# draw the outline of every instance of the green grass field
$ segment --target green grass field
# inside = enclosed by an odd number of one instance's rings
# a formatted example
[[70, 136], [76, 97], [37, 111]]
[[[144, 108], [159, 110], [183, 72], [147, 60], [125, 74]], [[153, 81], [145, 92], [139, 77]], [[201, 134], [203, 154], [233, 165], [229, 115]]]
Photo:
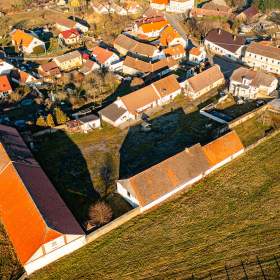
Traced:
[[[138, 217], [96, 241], [40, 271], [34, 274], [30, 279], [68, 279], [184, 279], [193, 272], [197, 275], [203, 271], [224, 265], [226, 261], [230, 263], [245, 261], [251, 257], [268, 255], [280, 253], [279, 243], [280, 217], [279, 209], [280, 195], [279, 189], [280, 185], [280, 133], [209, 176], [194, 186], [192, 190], [148, 213]], [[273, 280], [275, 275], [268, 278]]]

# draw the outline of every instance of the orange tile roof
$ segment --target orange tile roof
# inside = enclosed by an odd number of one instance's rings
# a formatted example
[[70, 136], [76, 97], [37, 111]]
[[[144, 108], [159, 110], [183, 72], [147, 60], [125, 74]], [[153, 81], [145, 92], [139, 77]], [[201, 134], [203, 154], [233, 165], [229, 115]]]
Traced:
[[152, 22], [148, 23], [144, 23], [141, 25], [140, 25], [139, 29], [142, 29], [142, 32], [147, 33], [155, 31], [158, 31], [165, 27], [168, 23], [166, 20], [163, 20], [161, 21]]
[[199, 56], [201, 54], [201, 50], [200, 47], [196, 47], [192, 48], [189, 52], [189, 54], [196, 55], [194, 56]]
[[185, 54], [185, 50], [183, 46], [181, 45], [175, 45], [177, 46], [173, 46], [165, 49], [164, 50], [165, 55], [170, 56], [183, 55]]
[[16, 130], [10, 127], [0, 125], [0, 218], [13, 245], [20, 262], [24, 265], [42, 245], [64, 234], [83, 234], [82, 230], [56, 191], [53, 186], [40, 167]]
[[175, 38], [179, 38], [181, 37], [177, 31], [172, 26], [168, 26], [161, 32], [160, 37], [160, 44], [163, 46], [168, 46], [170, 42], [172, 42]]
[[239, 137], [235, 131], [231, 131], [225, 135], [215, 140], [204, 146], [203, 147], [204, 152], [211, 166], [213, 166], [221, 162], [236, 153], [244, 149], [244, 147]]
[[169, 3], [169, 0], [151, 0], [151, 3], [157, 4], [161, 4], [166, 5]]
[[92, 55], [94, 55], [95, 56], [97, 61], [101, 64], [104, 64], [114, 53], [108, 50], [98, 46], [96, 46], [92, 51]]
[[14, 41], [16, 45], [21, 45], [25, 47], [28, 47], [34, 38], [32, 35], [27, 33], [22, 30], [18, 29], [17, 29], [11, 34], [12, 41]]
[[5, 75], [1, 76], [0, 77], [0, 92], [4, 92], [12, 90], [12, 88], [9, 81], [7, 76]]

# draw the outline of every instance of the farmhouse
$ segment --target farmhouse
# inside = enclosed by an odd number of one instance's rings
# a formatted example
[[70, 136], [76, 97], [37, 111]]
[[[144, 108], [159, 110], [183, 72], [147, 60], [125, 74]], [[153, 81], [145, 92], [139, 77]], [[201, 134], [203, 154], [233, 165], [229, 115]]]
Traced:
[[169, 25], [160, 33], [160, 45], [164, 47], [169, 47], [178, 45], [182, 45], [185, 48], [187, 44], [186, 40], [178, 33], [176, 29]]
[[267, 98], [276, 90], [278, 85], [278, 81], [273, 75], [267, 74], [261, 71], [256, 71], [242, 67], [240, 67], [234, 71], [230, 79], [230, 85], [229, 89], [231, 93], [235, 96], [241, 97], [245, 99]]
[[61, 32], [59, 35], [59, 39], [66, 45], [72, 45], [76, 44], [80, 42], [81, 36], [78, 30], [74, 28], [72, 29], [66, 30]]
[[30, 54], [36, 51], [37, 52], [44, 52], [46, 49], [45, 44], [44, 42], [40, 40], [32, 34], [19, 29], [16, 29], [11, 32], [11, 37], [13, 46], [17, 47], [17, 48], [25, 53]]
[[144, 18], [144, 22], [139, 23], [134, 26], [137, 26], [136, 31], [138, 35], [143, 36], [146, 38], [152, 38], [157, 37], [159, 36], [161, 31], [166, 27], [168, 23], [166, 20], [167, 19], [156, 17], [158, 18], [152, 18], [154, 19], [149, 21], [145, 19]]
[[128, 53], [132, 53], [140, 58], [147, 58], [153, 60], [160, 59], [164, 58], [164, 55], [162, 51], [161, 51], [156, 47], [152, 45], [144, 43], [139, 42], [123, 34], [120, 34], [116, 39], [114, 42], [114, 47], [120, 54], [125, 55]]
[[99, 46], [97, 46], [93, 48], [92, 53], [93, 58], [103, 67], [104, 67], [108, 68], [112, 63], [119, 60], [119, 58], [116, 54], [109, 50], [101, 47]]
[[181, 45], [174, 45], [176, 46], [171, 46], [163, 50], [164, 53], [166, 57], [170, 57], [175, 60], [179, 60], [185, 58], [186, 56], [186, 52], [183, 46]]
[[1, 168], [0, 179], [1, 183], [0, 192], [0, 216], [6, 231], [13, 245], [18, 258], [28, 274], [45, 266], [63, 256], [72, 252], [85, 244], [85, 237], [83, 231], [67, 207], [42, 169], [37, 162], [19, 134], [14, 128], [0, 125], [0, 164]]
[[169, 0], [150, 0], [150, 5], [152, 9], [161, 10], [165, 10], [167, 5], [169, 2]]
[[68, 121], [66, 125], [67, 125], [67, 127], [68, 131], [73, 132], [78, 132], [87, 133], [90, 131], [101, 127], [101, 122], [99, 117], [94, 114], [90, 114], [85, 116], [79, 118], [79, 119]]
[[193, 47], [189, 52], [189, 61], [195, 63], [200, 63], [205, 61], [207, 57], [207, 54], [204, 47]]
[[210, 51], [215, 54], [217, 54], [228, 58], [234, 60], [240, 60], [242, 54], [242, 50], [245, 44], [245, 40], [244, 37], [238, 36], [230, 33], [224, 30], [218, 29], [214, 29], [209, 32], [206, 37], [204, 43], [205, 47]]
[[230, 132], [204, 146], [197, 144], [163, 161], [140, 173], [130, 178], [117, 181], [117, 192], [121, 195], [134, 207], [140, 206], [141, 210], [144, 211], [162, 202], [176, 193], [185, 188], [190, 186], [212, 171], [230, 161], [234, 158], [243, 153], [244, 148], [238, 136], [235, 132]]
[[81, 20], [78, 21], [78, 18], [77, 21], [69, 18], [58, 18], [57, 20], [56, 18], [56, 23], [55, 25], [58, 30], [62, 32], [71, 29], [77, 29], [82, 32], [84, 33], [88, 32], [89, 28], [86, 22], [84, 22]]
[[8, 97], [11, 92], [12, 94], [12, 88], [8, 78], [7, 75], [1, 75], [0, 78], [0, 99]]
[[205, 94], [211, 90], [216, 88], [224, 84], [225, 80], [223, 74], [220, 69], [219, 65], [215, 65], [210, 68], [190, 78], [186, 81], [186, 95], [194, 99], [198, 98]]
[[11, 64], [1, 59], [0, 60], [0, 75], [5, 75], [10, 73], [14, 68], [15, 67]]
[[123, 72], [124, 74], [133, 75], [138, 75], [143, 76], [147, 74], [152, 73], [159, 75], [164, 75], [168, 73], [172, 70], [175, 70], [178, 66], [177, 62], [171, 58], [166, 58], [154, 63], [150, 63], [130, 56], [126, 56], [126, 57], [123, 63]]
[[48, 62], [39, 66], [38, 71], [39, 75], [44, 78], [58, 78], [62, 75], [61, 74], [60, 70], [58, 66], [55, 62], [56, 61], [51, 61], [49, 62]]
[[243, 62], [247, 65], [255, 69], [259, 69], [276, 74], [280, 75], [280, 49], [276, 47], [265, 45], [260, 42], [261, 43], [252, 43], [247, 47], [245, 51], [245, 55], [243, 59]]
[[99, 70], [100, 69], [100, 65], [93, 61], [89, 59], [88, 59], [79, 70], [79, 72], [85, 75], [87, 75], [96, 70]]
[[191, 11], [191, 16], [200, 18], [201, 17], [226, 17], [228, 18], [232, 16], [232, 9], [227, 6], [217, 4], [211, 1], [206, 3], [201, 7], [203, 8], [193, 8]]
[[67, 53], [57, 57], [53, 59], [53, 60], [62, 72], [63, 71], [70, 71], [75, 69], [81, 67], [83, 62], [82, 57], [79, 51], [73, 51], [68, 53]]
[[251, 6], [240, 13], [236, 18], [240, 21], [248, 23], [253, 22], [259, 16], [259, 12], [257, 8], [255, 6]]
[[194, 0], [170, 0], [169, 3], [166, 8], [167, 12], [178, 13], [184, 13], [190, 10], [194, 7]]
[[175, 97], [181, 94], [181, 88], [174, 74], [166, 77], [151, 84], [147, 86], [122, 97], [119, 97], [117, 101], [100, 111], [100, 114], [103, 121], [106, 121], [115, 126], [119, 126], [125, 122], [129, 120], [136, 120], [140, 118], [142, 114], [146, 111], [168, 103], [172, 101]]

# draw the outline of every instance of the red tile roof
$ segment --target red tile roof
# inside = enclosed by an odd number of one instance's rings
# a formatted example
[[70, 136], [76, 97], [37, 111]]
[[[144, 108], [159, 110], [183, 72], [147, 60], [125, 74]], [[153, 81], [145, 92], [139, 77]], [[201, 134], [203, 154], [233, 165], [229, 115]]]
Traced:
[[108, 50], [98, 46], [94, 47], [94, 48], [92, 52], [92, 55], [95, 56], [97, 61], [101, 64], [105, 64], [106, 62], [114, 53]]
[[67, 39], [71, 37], [79, 37], [80, 35], [79, 31], [76, 29], [71, 29], [64, 31], [60, 33], [64, 39]]
[[64, 234], [82, 235], [83, 231], [45, 174], [20, 136], [16, 129], [1, 125], [0, 126], [0, 218], [11, 241], [18, 257], [21, 263], [25, 264], [42, 245]]
[[0, 76], [0, 92], [4, 92], [12, 90], [12, 88], [8, 79], [6, 75], [2, 75], [4, 76]]

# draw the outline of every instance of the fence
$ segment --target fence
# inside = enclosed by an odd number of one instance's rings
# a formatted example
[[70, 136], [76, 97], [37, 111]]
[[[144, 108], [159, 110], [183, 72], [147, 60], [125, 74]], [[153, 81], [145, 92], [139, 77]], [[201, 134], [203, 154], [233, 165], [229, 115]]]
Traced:
[[275, 255], [264, 258], [257, 256], [249, 261], [240, 260], [238, 264], [232, 265], [228, 265], [228, 264], [223, 267], [200, 274], [193, 274], [189, 277], [184, 279], [189, 280], [202, 280], [207, 279], [212, 280], [225, 279], [229, 280], [238, 279], [243, 279], [247, 280], [252, 279], [261, 279], [265, 280], [280, 279], [280, 259], [279, 255]]

